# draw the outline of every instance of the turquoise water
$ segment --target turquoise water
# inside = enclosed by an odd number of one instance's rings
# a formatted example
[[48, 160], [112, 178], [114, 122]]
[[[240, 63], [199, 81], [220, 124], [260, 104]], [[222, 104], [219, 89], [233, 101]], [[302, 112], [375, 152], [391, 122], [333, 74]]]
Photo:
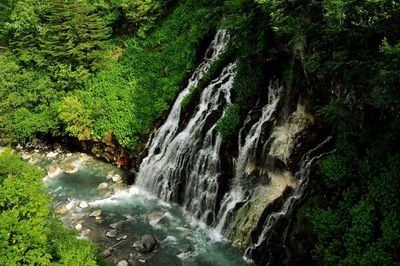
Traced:
[[[46, 153], [24, 153], [24, 159], [47, 169], [51, 164], [55, 168], [65, 168], [66, 164], [74, 166], [73, 174], [60, 171], [57, 176], [44, 179], [54, 200], [54, 207], [61, 213], [65, 225], [78, 229], [82, 238], [88, 238], [101, 245], [104, 249], [117, 244], [111, 256], [106, 259], [116, 264], [119, 260], [128, 260], [134, 265], [140, 265], [139, 261], [146, 261], [146, 265], [210, 265], [225, 266], [250, 265], [242, 257], [241, 253], [220, 235], [204, 225], [192, 220], [190, 216], [179, 206], [161, 201], [139, 188], [134, 186], [129, 187], [122, 182], [115, 182], [107, 177], [119, 175], [125, 180], [127, 173], [113, 165], [97, 160], [84, 154]], [[142, 234], [150, 234], [158, 240], [157, 248], [152, 253], [144, 254], [137, 253], [132, 245]], [[115, 227], [116, 237], [107, 237], [106, 233], [113, 229], [109, 226]], [[107, 189], [98, 189], [99, 183], [107, 183]], [[94, 217], [89, 216], [94, 211], [100, 211], [101, 215]], [[83, 206], [82, 202], [87, 203], [88, 207]]]

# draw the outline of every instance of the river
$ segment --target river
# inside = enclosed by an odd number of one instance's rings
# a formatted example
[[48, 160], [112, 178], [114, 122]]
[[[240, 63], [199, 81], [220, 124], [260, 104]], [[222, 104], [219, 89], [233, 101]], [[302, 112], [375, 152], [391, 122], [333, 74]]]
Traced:
[[[213, 229], [194, 219], [177, 204], [164, 202], [140, 188], [125, 184], [129, 173], [115, 166], [82, 153], [71, 153], [59, 150], [53, 151], [32, 150], [20, 152], [24, 160], [41, 167], [48, 173], [44, 180], [48, 187], [56, 212], [60, 213], [65, 226], [73, 228], [79, 232], [81, 238], [87, 238], [98, 244], [104, 249], [116, 245], [107, 260], [115, 264], [122, 260], [126, 260], [132, 265], [203, 265], [223, 266], [250, 265], [243, 258], [239, 250], [226, 240]], [[149, 253], [142, 254], [136, 251], [132, 244], [143, 234], [149, 234], [156, 238], [158, 242], [155, 250]]]

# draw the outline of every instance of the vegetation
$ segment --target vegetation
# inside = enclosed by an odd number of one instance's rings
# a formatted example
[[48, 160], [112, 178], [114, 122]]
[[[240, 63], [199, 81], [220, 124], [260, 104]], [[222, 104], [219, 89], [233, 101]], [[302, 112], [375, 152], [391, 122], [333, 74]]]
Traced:
[[[11, 142], [31, 140], [44, 134], [59, 135], [69, 135], [81, 139], [99, 141], [112, 134], [123, 147], [133, 149], [138, 143], [139, 138], [148, 132], [153, 122], [168, 108], [184, 80], [190, 73], [194, 66], [200, 41], [210, 35], [215, 28], [220, 16], [219, 1], [180, 1], [166, 18], [159, 22], [158, 27], [150, 31], [155, 22], [170, 6], [170, 1], [123, 1], [116, 3], [102, 4], [82, 1], [78, 2], [58, 0], [44, 1], [19, 0], [15, 5], [11, 3], [7, 7], [14, 12], [3, 14], [2, 20], [6, 22], [0, 33], [8, 48], [0, 56], [0, 60], [4, 62], [1, 69], [6, 87], [0, 88], [0, 96], [3, 107], [0, 116], [0, 124], [4, 138]], [[111, 30], [116, 32], [122, 28], [131, 36], [110, 35]], [[17, 99], [13, 97], [15, 93], [19, 94]], [[34, 99], [29, 96], [36, 92]]]
[[[278, 78], [284, 82], [290, 95], [303, 95], [310, 111], [318, 115], [324, 126], [335, 135], [337, 152], [319, 163], [310, 194], [298, 212], [297, 221], [290, 234], [297, 242], [286, 262], [325, 265], [394, 265], [400, 263], [399, 218], [399, 149], [398, 142], [400, 103], [400, 32], [400, 2], [389, 0], [362, 1], [350, 0], [303, 1], [253, 0], [187, 0], [175, 1], [133, 0], [94, 0], [76, 1], [54, 0], [3, 0], [0, 6], [0, 138], [10, 143], [27, 141], [45, 136], [71, 136], [81, 140], [102, 141], [111, 136], [124, 148], [134, 150], [150, 130], [155, 120], [164, 115], [196, 64], [204, 43], [220, 26], [229, 29], [233, 37], [228, 52], [214, 64], [199, 84], [183, 101], [184, 109], [195, 103], [199, 93], [220, 71], [228, 62], [236, 61], [237, 67], [233, 88], [233, 99], [216, 126], [225, 140], [232, 138], [250, 109], [261, 106], [265, 101], [266, 89], [271, 79]], [[37, 222], [43, 237], [23, 236], [33, 241], [32, 255], [27, 253], [26, 261], [20, 257], [27, 249], [16, 247], [16, 263], [38, 264], [53, 260], [61, 261], [63, 249], [55, 244], [49, 247], [46, 240], [53, 229], [52, 223]], [[16, 215], [2, 209], [2, 215], [8, 215], [0, 226], [10, 226], [19, 222]], [[9, 186], [10, 193], [17, 190], [7, 180], [9, 174], [3, 174], [2, 186]], [[41, 208], [39, 217], [48, 217], [48, 212]], [[8, 252], [14, 258], [10, 249], [1, 248], [0, 252]], [[43, 261], [32, 261], [38, 253]], [[6, 152], [13, 161], [19, 161]], [[27, 219], [36, 215], [27, 213]]]
[[98, 265], [95, 259], [96, 249], [87, 241], [77, 239], [74, 232], [64, 228], [59, 220], [50, 209], [50, 200], [43, 182], [42, 181], [44, 174], [39, 168], [27, 165], [15, 154], [9, 149], [0, 152], [0, 265], [46, 265], [50, 264], [63, 265]]

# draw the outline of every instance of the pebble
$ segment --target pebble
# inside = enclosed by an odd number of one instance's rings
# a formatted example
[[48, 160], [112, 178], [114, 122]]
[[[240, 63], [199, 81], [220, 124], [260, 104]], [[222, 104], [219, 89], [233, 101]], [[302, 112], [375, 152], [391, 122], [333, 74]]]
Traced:
[[70, 203], [69, 201], [69, 203], [65, 205], [65, 209], [70, 210], [74, 208], [75, 207], [75, 203], [71, 201]]
[[77, 231], [81, 231], [82, 229], [82, 225], [81, 224], [77, 224], [76, 226], [75, 224], [75, 228]]
[[121, 260], [123, 261], [119, 261], [117, 265], [118, 266], [128, 266], [128, 262], [125, 260]]
[[108, 188], [108, 183], [102, 182], [104, 183], [100, 183], [97, 188], [99, 190], [103, 190], [107, 188]]
[[89, 204], [85, 201], [81, 201], [78, 206], [83, 209], [89, 207]]
[[94, 211], [88, 216], [93, 217], [97, 217], [101, 215], [101, 210], [96, 210]]
[[113, 176], [112, 177], [113, 182], [120, 182], [122, 179], [120, 175], [117, 174]]
[[127, 235], [123, 235], [123, 236], [117, 238], [116, 240], [118, 241], [127, 239]]
[[113, 223], [108, 226], [113, 229], [117, 228], [120, 224], [122, 222], [115, 222], [117, 223]]
[[117, 235], [117, 231], [115, 230], [111, 230], [106, 232], [106, 236], [112, 238], [116, 236]]

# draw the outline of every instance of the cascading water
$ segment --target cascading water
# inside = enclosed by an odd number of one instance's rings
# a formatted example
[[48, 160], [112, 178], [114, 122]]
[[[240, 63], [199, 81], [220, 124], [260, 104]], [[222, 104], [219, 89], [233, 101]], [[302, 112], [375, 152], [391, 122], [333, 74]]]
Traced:
[[263, 125], [272, 119], [279, 101], [279, 94], [282, 90], [282, 86], [279, 85], [278, 81], [271, 82], [268, 88], [268, 102], [262, 109], [262, 113], [259, 119], [251, 128], [243, 140], [242, 141], [243, 132], [246, 126], [251, 120], [250, 114], [246, 119], [243, 127], [239, 133], [239, 151], [237, 161], [236, 159], [235, 175], [230, 192], [225, 195], [218, 216], [218, 222], [216, 229], [224, 235], [227, 236], [232, 232], [231, 228], [232, 224], [232, 215], [236, 205], [240, 202], [244, 202], [245, 198], [243, 188], [243, 178], [246, 173], [246, 167], [255, 159], [256, 151], [262, 131]]
[[[299, 170], [294, 176], [290, 171], [288, 163], [295, 148], [297, 136], [313, 123], [311, 116], [305, 112], [304, 105], [298, 104], [296, 111], [278, 125], [275, 115], [283, 88], [278, 81], [271, 81], [268, 88], [268, 101], [261, 111], [258, 119], [249, 113], [239, 134], [238, 145], [238, 156], [234, 162], [234, 172], [229, 189], [221, 200], [218, 196], [221, 173], [220, 158], [222, 139], [216, 129], [216, 122], [224, 113], [225, 106], [231, 103], [231, 90], [235, 73], [236, 63], [230, 63], [224, 68], [219, 76], [203, 89], [199, 101], [191, 117], [184, 124], [181, 118], [181, 105], [185, 96], [189, 94], [191, 88], [196, 86], [214, 61], [225, 51], [229, 37], [226, 31], [219, 31], [207, 51], [204, 59], [190, 79], [187, 87], [179, 94], [165, 123], [158, 129], [150, 143], [148, 156], [142, 160], [136, 181], [136, 185], [155, 194], [163, 200], [176, 202], [180, 204], [196, 218], [215, 227], [214, 231], [234, 241], [239, 248], [246, 251], [247, 258], [254, 259], [254, 253], [262, 252], [275, 223], [281, 218], [291, 214], [294, 205], [303, 195], [312, 163], [325, 154], [314, 155], [330, 140], [325, 141], [304, 155], [299, 165]], [[271, 133], [265, 140], [261, 141], [266, 123], [272, 126]], [[269, 260], [265, 255], [258, 256], [257, 262]], [[281, 237], [285, 240], [286, 230]], [[254, 240], [255, 233], [260, 235]]]
[[207, 51], [205, 60], [197, 69], [189, 82], [188, 88], [180, 93], [166, 122], [158, 131], [150, 144], [149, 153], [140, 166], [136, 184], [158, 195], [161, 199], [175, 201], [180, 203], [197, 218], [210, 223], [214, 220], [215, 207], [218, 188], [217, 179], [220, 173], [219, 166], [219, 152], [222, 140], [216, 130], [216, 125], [208, 126], [208, 122], [223, 114], [224, 105], [229, 104], [231, 100], [230, 90], [232, 86], [236, 64], [232, 63], [223, 69], [219, 77], [211, 82], [203, 91], [200, 98], [200, 102], [186, 127], [179, 132], [181, 105], [184, 96], [189, 93], [189, 88], [195, 86], [210, 66], [225, 50], [225, 46], [229, 38], [225, 31], [219, 31]]

